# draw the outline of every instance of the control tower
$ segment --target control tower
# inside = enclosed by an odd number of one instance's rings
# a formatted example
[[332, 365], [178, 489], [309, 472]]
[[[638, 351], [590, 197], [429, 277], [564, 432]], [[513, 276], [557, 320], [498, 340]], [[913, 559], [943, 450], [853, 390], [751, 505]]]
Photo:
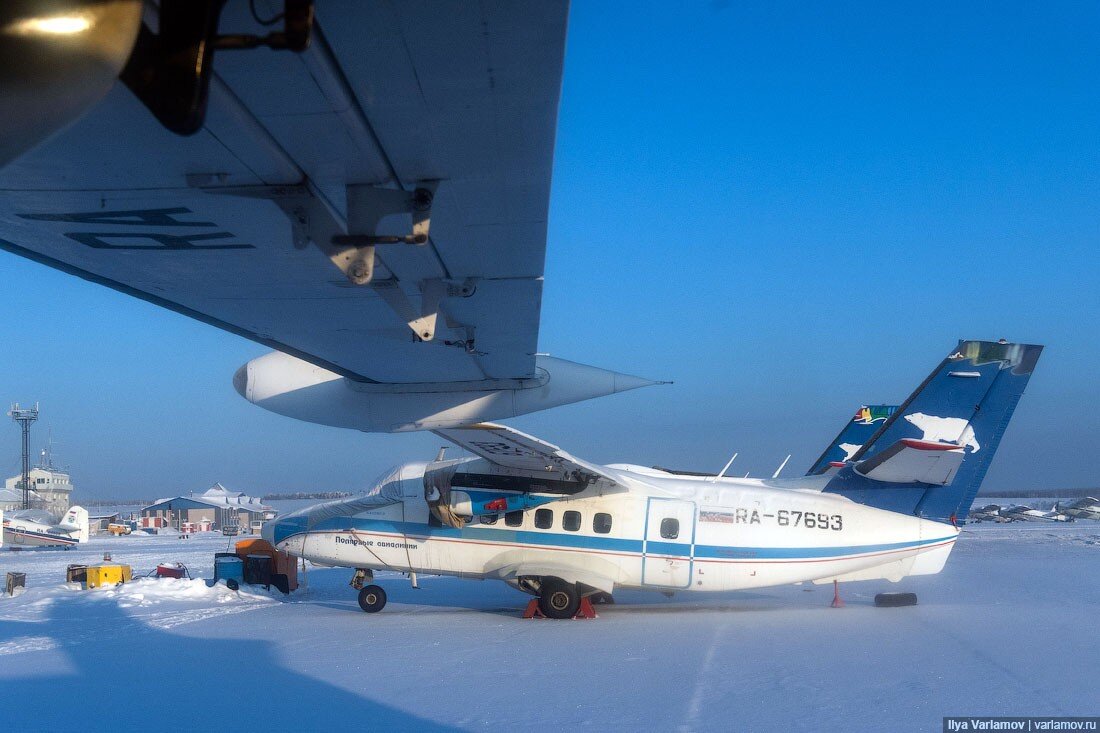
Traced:
[[39, 413], [38, 403], [32, 408], [21, 408], [18, 403], [14, 403], [8, 414], [13, 420], [21, 425], [22, 435], [22, 461], [21, 486], [23, 494], [22, 509], [30, 508], [29, 494], [30, 490], [29, 477], [29, 435], [30, 425], [38, 419]]

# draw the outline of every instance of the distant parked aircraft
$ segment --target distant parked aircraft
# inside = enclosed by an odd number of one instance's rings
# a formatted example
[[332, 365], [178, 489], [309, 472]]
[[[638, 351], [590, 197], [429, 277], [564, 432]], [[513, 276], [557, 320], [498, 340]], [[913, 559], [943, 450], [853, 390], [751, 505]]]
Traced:
[[967, 523], [975, 523], [985, 521], [991, 521], [1001, 523], [1007, 522], [1011, 520], [1001, 515], [1002, 506], [995, 504], [989, 504], [977, 509], [972, 509], [967, 517]]
[[44, 510], [29, 509], [12, 511], [2, 515], [3, 535], [3, 544], [13, 547], [69, 547], [89, 540], [89, 516], [86, 510], [78, 506], [72, 506], [61, 521], [55, 524], [52, 516]]
[[1037, 510], [1025, 505], [1017, 505], [1002, 509], [1001, 514], [1012, 521], [1019, 521], [1042, 522], [1047, 521], [1062, 522], [1071, 521], [1073, 519], [1057, 510], [1047, 511]]
[[1060, 503], [1055, 505], [1055, 510], [1061, 512], [1069, 517], [1081, 519], [1100, 520], [1100, 500], [1093, 497], [1085, 497], [1067, 506], [1062, 506]]

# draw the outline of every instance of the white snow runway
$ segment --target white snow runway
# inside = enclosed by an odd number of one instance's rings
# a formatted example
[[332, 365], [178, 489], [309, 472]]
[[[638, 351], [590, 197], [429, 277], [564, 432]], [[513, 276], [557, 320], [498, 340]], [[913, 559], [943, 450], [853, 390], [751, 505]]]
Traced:
[[[73, 591], [63, 585], [66, 564], [96, 562], [105, 550], [143, 575], [161, 561], [184, 561], [201, 578], [212, 575], [213, 553], [227, 548], [222, 536], [102, 538], [70, 551], [0, 551], [0, 569], [28, 572], [27, 592], [0, 600], [0, 682], [5, 730], [248, 729], [264, 724], [280, 730], [312, 730], [333, 726], [361, 730], [639, 730], [684, 731], [841, 730], [939, 731], [944, 715], [1096, 715], [1100, 646], [1096, 609], [1100, 607], [1100, 523], [1080, 522], [1067, 525], [981, 525], [967, 529], [942, 575], [890, 583], [872, 582], [842, 585], [847, 608], [830, 609], [831, 586], [793, 586], [754, 592], [665, 597], [625, 591], [593, 621], [521, 620], [527, 597], [500, 583], [425, 577], [416, 591], [400, 576], [378, 575], [391, 601], [381, 614], [360, 613], [345, 570], [310, 569], [307, 588], [289, 597], [263, 591], [239, 593], [185, 581], [140, 581], [113, 591]], [[882, 590], [914, 590], [921, 605], [895, 609], [873, 608], [873, 594]]]

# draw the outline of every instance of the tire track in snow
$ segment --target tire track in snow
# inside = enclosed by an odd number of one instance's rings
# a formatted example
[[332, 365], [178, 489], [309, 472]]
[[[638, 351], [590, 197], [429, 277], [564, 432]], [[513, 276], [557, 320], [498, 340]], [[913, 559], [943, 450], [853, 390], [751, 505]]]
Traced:
[[168, 629], [212, 618], [258, 610], [272, 607], [273, 604], [258, 604], [246, 606], [203, 608], [182, 611], [147, 614], [134, 614], [130, 617], [142, 621], [149, 627], [160, 629]]
[[678, 729], [682, 733], [688, 733], [697, 729], [696, 725], [703, 707], [703, 703], [709, 686], [710, 672], [713, 665], [716, 652], [728, 622], [724, 621], [716, 627], [699, 671], [699, 675], [685, 714], [685, 719]]

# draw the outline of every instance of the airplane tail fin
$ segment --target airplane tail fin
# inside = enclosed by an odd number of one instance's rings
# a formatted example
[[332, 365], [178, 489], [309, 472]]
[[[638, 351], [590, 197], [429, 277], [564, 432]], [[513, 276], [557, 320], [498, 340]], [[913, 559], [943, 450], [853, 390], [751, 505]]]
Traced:
[[861, 504], [951, 523], [966, 516], [1017, 404], [1041, 354], [1043, 346], [998, 342], [962, 341], [851, 458], [852, 464], [840, 469], [823, 491], [844, 495]]
[[835, 468], [849, 460], [861, 448], [865, 445], [883, 423], [897, 410], [897, 406], [885, 405], [865, 405], [860, 407], [808, 471], [806, 475], [819, 475], [825, 473], [831, 468]]
[[58, 527], [76, 535], [78, 542], [83, 543], [89, 541], [89, 513], [83, 508], [79, 506], [72, 506], [58, 524]]

